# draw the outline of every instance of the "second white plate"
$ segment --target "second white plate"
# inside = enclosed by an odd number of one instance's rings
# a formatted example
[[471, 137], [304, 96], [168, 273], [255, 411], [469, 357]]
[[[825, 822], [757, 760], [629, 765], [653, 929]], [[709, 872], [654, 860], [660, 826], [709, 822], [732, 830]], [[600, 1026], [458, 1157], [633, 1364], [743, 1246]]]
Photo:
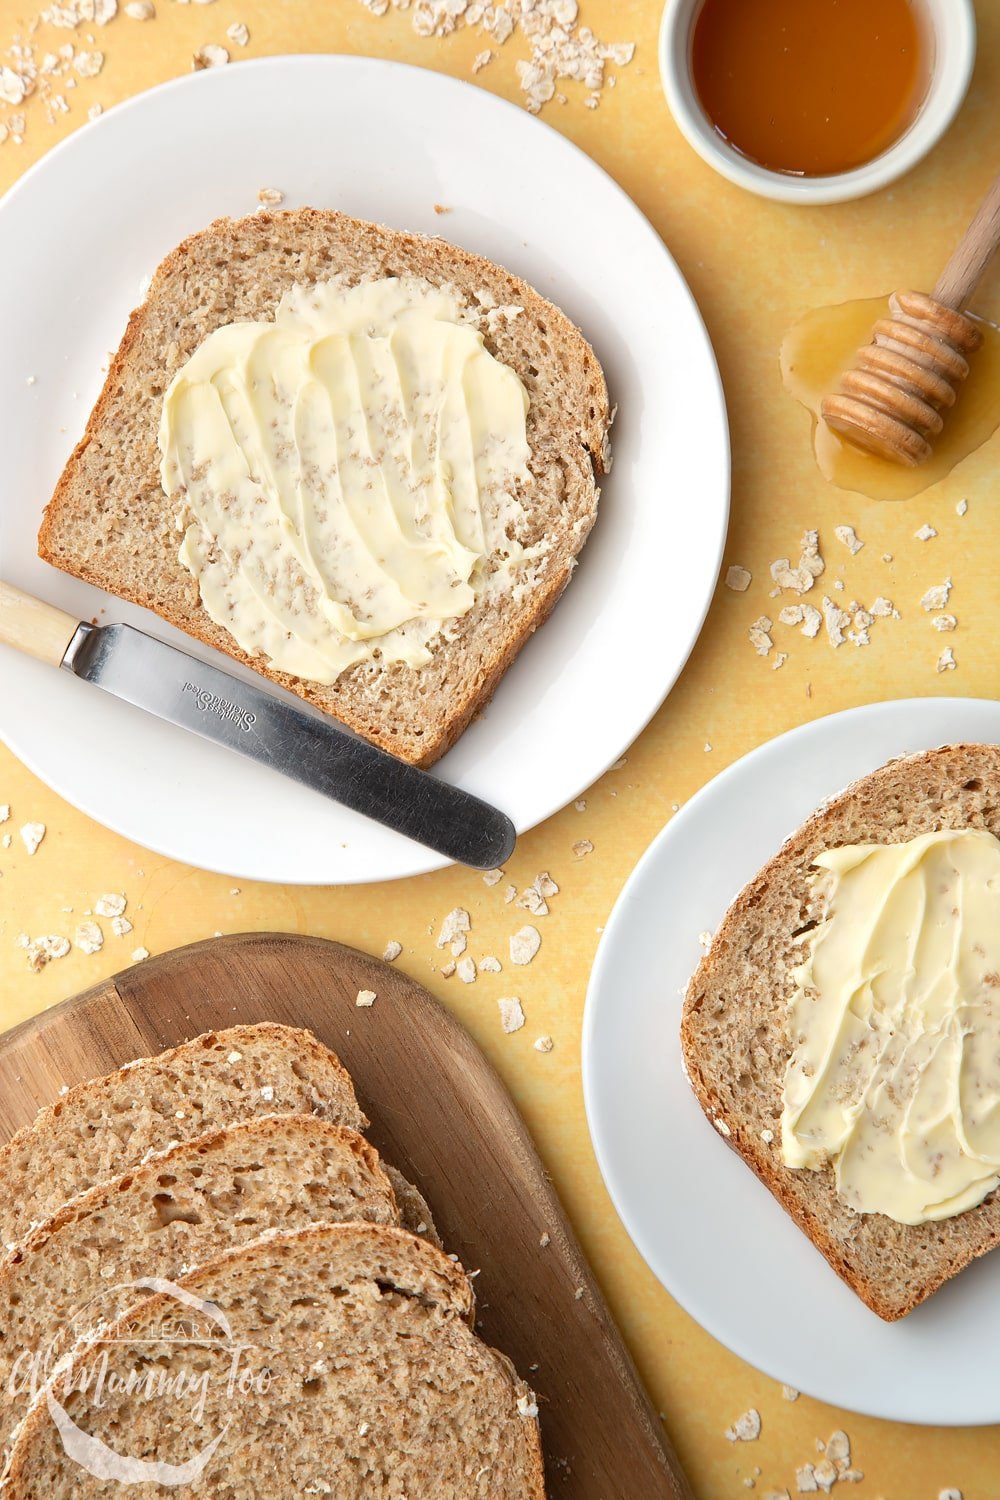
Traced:
[[[176, 243], [214, 218], [252, 211], [261, 187], [280, 188], [288, 206], [311, 204], [446, 237], [510, 267], [563, 307], [594, 344], [620, 412], [614, 431], [615, 469], [604, 488], [597, 525], [565, 598], [507, 675], [488, 710], [439, 766], [440, 775], [503, 807], [522, 832], [566, 804], [618, 757], [656, 711], [692, 647], [715, 585], [728, 516], [728, 434], [718, 373], [704, 327], [680, 273], [648, 221], [605, 173], [558, 133], [482, 90], [430, 72], [379, 60], [316, 56], [267, 59], [203, 73], [156, 88], [86, 126], [41, 161], [0, 204], [0, 448], [4, 463], [3, 570], [10, 581], [83, 618], [125, 619], [197, 654], [202, 650], [166, 625], [38, 562], [34, 544], [41, 512], [101, 384], [100, 363], [117, 343], [144, 279]], [[73, 804], [128, 837], [179, 860], [242, 877], [293, 883], [348, 883], [413, 875], [444, 863], [427, 851], [298, 786], [25, 659], [4, 653], [0, 732], [21, 759]], [[87, 267], [86, 286], [66, 272], [66, 225], [72, 225], [73, 264]]]
[[846, 1287], [764, 1187], [709, 1125], [682, 1073], [679, 1028], [683, 993], [701, 955], [698, 933], [716, 928], [732, 898], [822, 800], [893, 757], [951, 742], [1000, 743], [1000, 702], [939, 698], [895, 701], [847, 711], [797, 728], [752, 752], [717, 777], [677, 814], [648, 849], [624, 888], [605, 929], [588, 992], [583, 1041], [583, 1077], [588, 1121], [604, 1180], [633, 1241], [666, 1288], [702, 1326], [739, 1355], [777, 1379], [843, 1408], [894, 1420], [953, 1426], [1000, 1422], [1000, 1252], [975, 1263], [912, 1314], [896, 1324], [884, 1324]]

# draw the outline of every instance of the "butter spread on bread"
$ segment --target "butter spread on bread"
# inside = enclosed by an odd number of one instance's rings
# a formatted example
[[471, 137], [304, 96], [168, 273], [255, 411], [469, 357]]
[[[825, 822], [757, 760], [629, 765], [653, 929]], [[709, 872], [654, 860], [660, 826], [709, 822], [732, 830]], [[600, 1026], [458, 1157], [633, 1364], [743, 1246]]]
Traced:
[[781, 1125], [782, 1155], [787, 1167], [817, 1169], [832, 1163], [839, 1195], [856, 1212], [880, 1213], [909, 1226], [951, 1217], [976, 1206], [1000, 1184], [1000, 841], [988, 830], [947, 828], [894, 844], [856, 844], [825, 850], [814, 857], [812, 880], [820, 921], [806, 936], [806, 958], [793, 972], [790, 1024], [794, 1048], [785, 1076]]
[[531, 480], [526, 422], [529, 396], [515, 371], [492, 355], [455, 290], [409, 275], [291, 286], [282, 296], [273, 321], [233, 322], [211, 331], [174, 377], [164, 398], [159, 434], [162, 488], [177, 504], [181, 562], [196, 578], [203, 607], [251, 655], [263, 654], [279, 670], [325, 684], [371, 658], [425, 665], [445, 624], [466, 614], [481, 595], [508, 591], [526, 577], [541, 552], [521, 545], [515, 534], [524, 514], [519, 496]]

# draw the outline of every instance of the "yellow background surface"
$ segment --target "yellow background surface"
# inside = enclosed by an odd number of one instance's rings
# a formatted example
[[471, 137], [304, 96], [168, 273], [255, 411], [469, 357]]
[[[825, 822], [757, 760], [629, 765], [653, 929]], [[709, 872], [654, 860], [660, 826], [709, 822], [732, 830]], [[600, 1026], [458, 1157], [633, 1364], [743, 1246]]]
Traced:
[[[543, 117], [582, 146], [625, 187], [663, 235], [699, 300], [718, 355], [729, 405], [733, 445], [733, 512], [725, 560], [751, 569], [754, 581], [745, 595], [721, 587], [683, 679], [622, 766], [590, 790], [583, 813], [571, 807], [523, 838], [506, 873], [521, 889], [542, 869], [559, 883], [537, 960], [516, 979], [529, 1023], [515, 1036], [502, 1034], [495, 1000], [511, 988], [510, 976], [483, 975], [472, 987], [441, 978], [434, 938], [444, 913], [461, 904], [473, 916], [472, 952], [506, 954], [507, 937], [524, 918], [473, 873], [455, 869], [397, 884], [347, 890], [242, 885], [161, 859], [102, 829], [67, 805], [0, 748], [0, 801], [11, 803], [12, 847], [0, 853], [0, 1021], [5, 1027], [125, 966], [137, 943], [155, 953], [222, 931], [277, 929], [333, 937], [380, 954], [389, 938], [405, 945], [399, 963], [459, 1015], [497, 1066], [522, 1110], [701, 1500], [736, 1498], [756, 1476], [758, 1494], [795, 1485], [794, 1468], [817, 1458], [815, 1441], [843, 1425], [865, 1479], [853, 1492], [862, 1500], [935, 1500], [942, 1487], [960, 1487], [966, 1500], [1000, 1496], [999, 1431], [914, 1429], [843, 1414], [805, 1397], [790, 1405], [777, 1385], [715, 1344], [673, 1303], [641, 1262], [610, 1206], [597, 1171], [584, 1119], [578, 1061], [583, 997], [600, 930], [635, 861], [675, 807], [748, 749], [807, 719], [877, 699], [934, 694], [995, 696], [1000, 682], [997, 564], [1000, 524], [991, 472], [1000, 457], [997, 436], [946, 480], [910, 502], [882, 505], [827, 487], [812, 463], [807, 415], [782, 392], [776, 359], [783, 332], [803, 312], [820, 304], [885, 293], [900, 284], [929, 288], [995, 172], [1000, 78], [1000, 4], [981, 0], [979, 60], [971, 93], [957, 124], [929, 158], [896, 187], [861, 202], [818, 209], [784, 207], [749, 196], [715, 176], [686, 146], [665, 109], [655, 62], [659, 4], [582, 0], [582, 20], [608, 41], [635, 41], [636, 55], [592, 111], [579, 85], [567, 85], [568, 104], [548, 104]], [[86, 106], [112, 103], [190, 68], [193, 49], [208, 41], [229, 45], [235, 59], [289, 51], [342, 51], [392, 56], [466, 77], [484, 41], [470, 30], [439, 41], [418, 37], [406, 13], [375, 19], [355, 0], [219, 0], [208, 6], [157, 0], [157, 19], [45, 35], [45, 47], [92, 31], [106, 63], [71, 93], [71, 112], [50, 125], [36, 99], [27, 101], [25, 141], [0, 144], [0, 189], [6, 189], [63, 134], [86, 125]], [[776, 645], [789, 654], [781, 670], [755, 655], [746, 635], [751, 621], [782, 606], [769, 598], [771, 560], [796, 556], [804, 528], [819, 528], [828, 576], [845, 578], [845, 598], [892, 597], [903, 618], [877, 622], [868, 648], [832, 647], [776, 626]], [[78, 951], [32, 975], [16, 937], [72, 930], [101, 891], [126, 891], [135, 932], [90, 957]], [[918, 604], [924, 590], [951, 575], [958, 631], [941, 637]], [[516, 37], [476, 79], [486, 89], [519, 98], [515, 62], [527, 49]], [[34, 0], [0, 0], [0, 49], [32, 20]], [[751, 1405], [764, 1417], [758, 1443], [731, 1445], [724, 1429]], [[15, 829], [32, 819], [49, 830], [38, 853], [29, 859]], [[993, 272], [974, 304], [987, 315], [1000, 315], [1000, 276]], [[697, 506], [698, 495], [675, 492], [668, 473], [650, 504]], [[852, 558], [832, 534], [836, 525], [853, 524], [867, 546]], [[817, 1311], [816, 1326], [802, 1330], [822, 1361], [824, 1341], [838, 1336]], [[102, 268], [76, 265], [68, 242], [66, 274], [79, 278], [82, 296]], [[641, 1142], [655, 1193], [660, 1142]], [[939, 675], [935, 661], [945, 644], [953, 645], [958, 670]], [[250, 28], [245, 50], [225, 41], [234, 20]], [[2, 504], [41, 505], [47, 496], [6, 496]], [[940, 534], [925, 544], [912, 535], [926, 521]], [[531, 1047], [543, 1032], [555, 1038], [548, 1056]], [[571, 846], [585, 837], [594, 852], [576, 859]], [[545, 190], [525, 172], [526, 192]]]

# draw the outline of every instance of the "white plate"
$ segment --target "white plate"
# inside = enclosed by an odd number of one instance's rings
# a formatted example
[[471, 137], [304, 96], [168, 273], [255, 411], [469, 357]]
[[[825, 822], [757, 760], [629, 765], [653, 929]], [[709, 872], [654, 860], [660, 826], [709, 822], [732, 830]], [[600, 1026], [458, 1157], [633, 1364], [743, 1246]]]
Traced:
[[[203, 656], [187, 636], [38, 562], [34, 543], [41, 512], [101, 385], [100, 363], [117, 343], [144, 278], [177, 242], [218, 216], [250, 212], [263, 185], [283, 189], [288, 206], [312, 204], [446, 237], [508, 266], [565, 309], [596, 347], [620, 413], [614, 431], [615, 467], [576, 577], [554, 616], [509, 671], [488, 711], [440, 765], [440, 775], [502, 806], [522, 832], [562, 807], [602, 773], [641, 731], [677, 677], [700, 628], [717, 576], [728, 515], [728, 436], [720, 381], [708, 338], [684, 280], [650, 224], [609, 177], [573, 145], [520, 109], [465, 83], [401, 64], [341, 57], [292, 57], [246, 62], [169, 83], [112, 110], [45, 157], [0, 204], [0, 446], [3, 457], [3, 572], [11, 581], [84, 618], [124, 619]], [[117, 831], [172, 858], [249, 879], [340, 884], [405, 876], [439, 867], [445, 861], [308, 791], [8, 651], [3, 655], [0, 732], [20, 758], [69, 801]]]
[[775, 1378], [842, 1408], [893, 1420], [954, 1425], [1000, 1422], [1000, 1252], [977, 1262], [900, 1323], [884, 1324], [845, 1286], [763, 1186], [709, 1125], [683, 1075], [678, 1031], [683, 991], [701, 955], [698, 933], [716, 928], [732, 898], [824, 798], [893, 757], [950, 742], [1000, 742], [1000, 704], [983, 700], [941, 698], [889, 702], [839, 713], [788, 732], [729, 767], [688, 803], [656, 838], [629, 879], [606, 927], [592, 974], [584, 1023], [583, 1074], [587, 1114], [596, 1153], [610, 1194], [637, 1248], [666, 1288], [703, 1327], [736, 1353]]

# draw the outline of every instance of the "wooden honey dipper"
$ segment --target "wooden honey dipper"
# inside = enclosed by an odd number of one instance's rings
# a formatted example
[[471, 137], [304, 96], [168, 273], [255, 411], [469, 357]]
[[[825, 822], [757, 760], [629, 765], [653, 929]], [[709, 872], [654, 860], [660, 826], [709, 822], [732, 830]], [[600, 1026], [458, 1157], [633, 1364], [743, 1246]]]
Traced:
[[977, 324], [961, 312], [1000, 245], [1000, 178], [999, 174], [931, 293], [895, 292], [889, 300], [890, 317], [875, 322], [870, 342], [858, 350], [853, 365], [842, 374], [837, 393], [825, 396], [820, 409], [826, 424], [854, 446], [900, 464], [915, 467], [931, 455], [933, 441], [944, 425], [942, 413], [954, 404], [957, 390], [969, 372], [968, 357], [984, 342]]

